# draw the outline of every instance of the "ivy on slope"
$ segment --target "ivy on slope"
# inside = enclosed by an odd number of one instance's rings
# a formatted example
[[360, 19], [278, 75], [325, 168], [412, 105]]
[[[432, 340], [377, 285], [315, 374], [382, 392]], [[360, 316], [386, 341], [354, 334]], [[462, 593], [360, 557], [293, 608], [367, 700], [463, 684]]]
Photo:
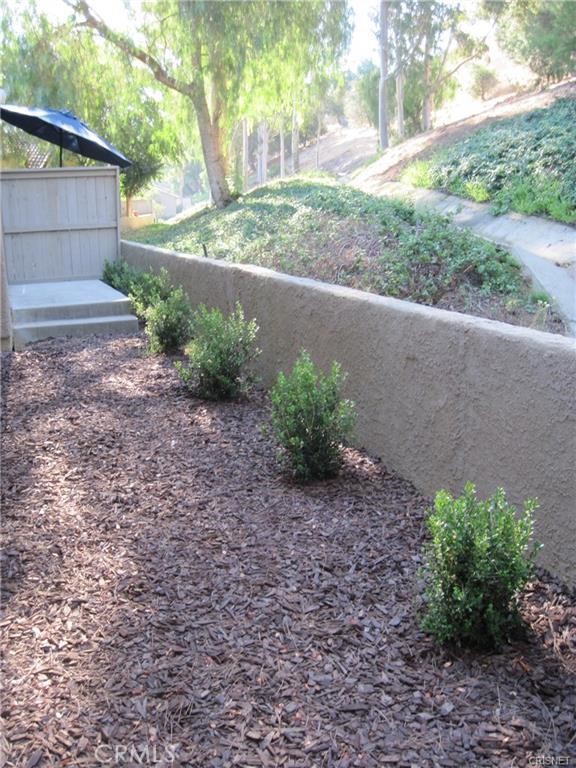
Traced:
[[418, 186], [437, 188], [482, 202], [492, 201], [494, 214], [512, 210], [529, 215], [542, 215], [567, 223], [576, 222], [576, 99], [558, 99], [551, 106], [491, 124], [432, 156], [429, 160], [416, 162], [406, 169], [403, 179]]

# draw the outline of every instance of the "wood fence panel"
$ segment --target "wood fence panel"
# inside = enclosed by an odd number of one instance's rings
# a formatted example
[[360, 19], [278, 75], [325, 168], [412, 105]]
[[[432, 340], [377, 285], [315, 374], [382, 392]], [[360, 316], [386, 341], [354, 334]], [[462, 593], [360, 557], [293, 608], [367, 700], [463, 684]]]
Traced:
[[80, 168], [7, 170], [0, 173], [2, 214], [7, 277], [9, 283], [16, 283], [101, 278], [104, 261], [117, 259], [119, 250], [119, 208], [118, 169], [114, 167], [90, 167]]

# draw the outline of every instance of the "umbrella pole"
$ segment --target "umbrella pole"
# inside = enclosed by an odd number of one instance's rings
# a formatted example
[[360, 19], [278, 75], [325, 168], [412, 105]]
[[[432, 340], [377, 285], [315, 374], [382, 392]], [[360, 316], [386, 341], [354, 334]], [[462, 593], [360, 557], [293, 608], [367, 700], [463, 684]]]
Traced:
[[63, 136], [63, 132], [61, 128], [60, 131], [60, 167], [62, 167], [62, 150]]

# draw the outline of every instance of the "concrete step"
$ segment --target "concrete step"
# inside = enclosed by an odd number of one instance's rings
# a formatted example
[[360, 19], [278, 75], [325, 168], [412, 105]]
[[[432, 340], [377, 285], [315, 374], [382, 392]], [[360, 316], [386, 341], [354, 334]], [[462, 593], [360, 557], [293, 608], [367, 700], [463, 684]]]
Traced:
[[45, 320], [14, 325], [13, 330], [13, 343], [16, 350], [23, 348], [26, 344], [44, 339], [65, 336], [82, 336], [94, 333], [130, 333], [138, 331], [138, 320], [134, 315], [111, 315], [100, 317], [89, 317]]
[[14, 325], [21, 325], [53, 320], [61, 320], [129, 315], [132, 311], [131, 303], [128, 298], [123, 297], [115, 300], [97, 301], [82, 303], [49, 304], [17, 307], [11, 308]]

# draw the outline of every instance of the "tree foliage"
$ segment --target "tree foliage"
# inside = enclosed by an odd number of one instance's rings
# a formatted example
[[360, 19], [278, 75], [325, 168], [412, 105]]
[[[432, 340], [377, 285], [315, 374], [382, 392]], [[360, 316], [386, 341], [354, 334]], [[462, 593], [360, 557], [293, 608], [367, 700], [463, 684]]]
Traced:
[[365, 61], [358, 67], [358, 75], [356, 83], [356, 93], [361, 111], [364, 116], [372, 126], [378, 127], [378, 88], [380, 75], [379, 68], [370, 61]]
[[[465, 14], [457, 3], [432, 0], [425, 2], [418, 0], [391, 0], [387, 4], [389, 19], [387, 45], [387, 99], [390, 104], [399, 84], [403, 87], [402, 101], [407, 135], [430, 128], [432, 108], [439, 106], [454, 95], [455, 87], [454, 74], [467, 62], [475, 58], [486, 50], [485, 42], [464, 31]], [[377, 75], [379, 71], [375, 66], [365, 62], [358, 71], [357, 94], [361, 108], [368, 120], [376, 126], [375, 113], [378, 103]], [[388, 111], [392, 116], [393, 112], [389, 105]], [[404, 125], [400, 133], [404, 135]]]
[[135, 21], [135, 33], [131, 36], [119, 32], [95, 14], [86, 0], [65, 0], [74, 9], [78, 23], [88, 26], [128, 56], [141, 62], [162, 86], [181, 94], [189, 101], [196, 118], [212, 196], [218, 206], [226, 205], [232, 199], [227, 178], [232, 129], [236, 121], [247, 112], [249, 107], [269, 108], [301, 98], [306, 86], [305, 75], [320, 70], [339, 57], [347, 42], [349, 31], [346, 0], [294, 0], [288, 4], [280, 0], [232, 0], [225, 2], [210, 0], [151, 0], [143, 6], [143, 12]]
[[[404, 73], [404, 91], [403, 95], [405, 136], [411, 136], [417, 134], [421, 129], [422, 113], [424, 98], [424, 86], [423, 63], [419, 61], [414, 61], [408, 65]], [[365, 61], [359, 67], [356, 85], [356, 93], [361, 112], [371, 125], [378, 127], [378, 95], [379, 69], [371, 62]], [[454, 96], [457, 81], [452, 77], [443, 81], [435, 96], [435, 106], [439, 107]], [[388, 82], [388, 97], [390, 104], [395, 97], [397, 84], [395, 79]], [[431, 64], [432, 77], [436, 75], [440, 66], [440, 59], [434, 59]], [[395, 111], [391, 109], [391, 116]]]
[[[78, 27], [67, 25], [56, 27], [46, 16], [30, 6], [10, 23], [7, 19], [3, 26], [3, 75], [7, 102], [70, 109], [132, 160], [132, 166], [121, 174], [122, 193], [129, 199], [158, 176], [165, 163], [181, 158], [185, 132], [177, 120], [178, 105], [155, 89], [150, 88], [150, 80], [132, 66], [131, 62], [113, 50], [105, 50], [100, 42]], [[82, 164], [91, 162], [80, 156], [67, 155], [67, 161]], [[19, 141], [20, 153], [25, 163], [28, 143]], [[56, 148], [45, 145], [53, 156]]]
[[497, 0], [485, 0], [484, 7], [488, 13], [497, 17], [499, 41], [516, 60], [527, 64], [542, 80], [551, 81], [576, 73], [576, 3], [570, 0], [509, 0], [505, 3]]

